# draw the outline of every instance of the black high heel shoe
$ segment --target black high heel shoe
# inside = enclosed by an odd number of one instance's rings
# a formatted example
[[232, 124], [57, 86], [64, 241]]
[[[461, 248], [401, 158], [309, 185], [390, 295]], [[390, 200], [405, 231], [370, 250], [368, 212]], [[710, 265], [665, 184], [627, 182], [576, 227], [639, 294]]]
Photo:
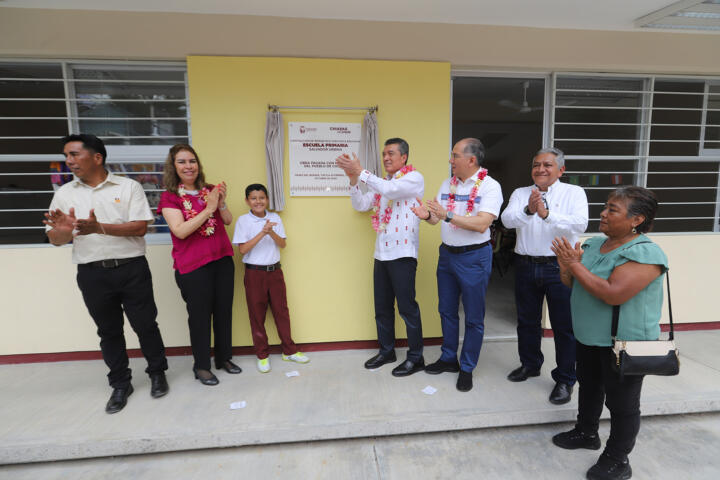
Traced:
[[[199, 369], [193, 368], [193, 371], [196, 379], [197, 379], [204, 385], [213, 386], [219, 384], [219, 380], [213, 373], [208, 370]], [[204, 377], [199, 374], [199, 372], [207, 373], [210, 377]]]
[[222, 365], [216, 367], [217, 369], [221, 369], [226, 371], [227, 373], [232, 374], [238, 374], [242, 372], [242, 369], [231, 361], [230, 360], [226, 360]]

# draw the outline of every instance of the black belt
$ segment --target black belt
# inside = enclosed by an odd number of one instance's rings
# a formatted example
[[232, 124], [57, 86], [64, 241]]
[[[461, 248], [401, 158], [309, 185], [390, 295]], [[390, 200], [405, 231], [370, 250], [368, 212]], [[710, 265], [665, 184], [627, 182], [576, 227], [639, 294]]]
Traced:
[[111, 268], [115, 268], [122, 265], [144, 258], [144, 256], [137, 256], [135, 257], [126, 258], [118, 259], [108, 259], [91, 262], [86, 263], [81, 265], [85, 266], [105, 268], [107, 269]]
[[476, 244], [463, 246], [451, 246], [444, 243], [441, 244], [445, 249], [454, 254], [459, 254], [479, 249], [489, 244], [491, 242], [487, 241], [480, 244]]
[[557, 256], [532, 256], [516, 254], [519, 258], [529, 263], [543, 264], [552, 263], [557, 263]]
[[261, 265], [245, 264], [246, 269], [260, 270], [263, 271], [271, 272], [277, 270], [279, 270], [281, 266], [281, 262], [279, 262], [273, 265]]

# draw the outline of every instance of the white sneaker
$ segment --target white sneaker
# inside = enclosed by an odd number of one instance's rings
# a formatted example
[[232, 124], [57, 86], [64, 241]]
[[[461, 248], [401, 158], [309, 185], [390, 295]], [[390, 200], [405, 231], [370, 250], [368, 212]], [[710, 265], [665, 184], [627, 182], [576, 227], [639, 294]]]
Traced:
[[266, 359], [258, 359], [257, 364], [257, 369], [262, 373], [268, 373], [271, 369], [269, 358], [264, 358]]
[[282, 360], [285, 361], [292, 361], [298, 363], [304, 364], [310, 362], [310, 359], [305, 355], [301, 352], [298, 351], [297, 353], [288, 356], [284, 354], [282, 356]]

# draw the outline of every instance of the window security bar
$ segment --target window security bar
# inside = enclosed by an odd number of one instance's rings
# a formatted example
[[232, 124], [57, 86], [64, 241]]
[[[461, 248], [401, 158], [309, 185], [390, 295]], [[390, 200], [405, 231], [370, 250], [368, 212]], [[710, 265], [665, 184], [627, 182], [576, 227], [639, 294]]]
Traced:
[[0, 77], [0, 81], [37, 82], [64, 82], [66, 81], [74, 83], [105, 83], [110, 84], [114, 83], [125, 84], [172, 84], [183, 85], [186, 83], [182, 80], [140, 80], [104, 79], [76, 79], [70, 78], [66, 79], [60, 78], [43, 78], [21, 77]]
[[36, 97], [22, 98], [15, 97], [11, 98], [0, 98], [0, 101], [22, 101], [26, 102], [31, 101], [45, 101], [74, 102], [125, 102], [144, 103], [157, 102], [161, 103], [168, 102], [186, 103], [187, 99], [128, 99], [106, 98], [40, 98]]
[[678, 124], [658, 123], [625, 123], [595, 122], [555, 122], [555, 125], [566, 125], [570, 126], [574, 125], [581, 126], [641, 126], [664, 127], [700, 127], [704, 126], [709, 128], [716, 127], [720, 127], [720, 124], [700, 124], [682, 123]]
[[[629, 90], [622, 90], [582, 89], [557, 88], [556, 92], [567, 92], [590, 93], [607, 93], [630, 94], [644, 94], [667, 95], [691, 95], [702, 96], [706, 94], [703, 92], [686, 92], [664, 91]], [[720, 92], [709, 92], [708, 95], [720, 95]]]
[[158, 120], [165, 121], [189, 121], [190, 117], [89, 117], [75, 116], [71, 117], [63, 116], [61, 117], [0, 117], [0, 120], [70, 120], [93, 121], [154, 121]]
[[[700, 112], [704, 111], [703, 108], [675, 107], [660, 107], [652, 106], [630, 107], [632, 106], [622, 107], [596, 106], [570, 105], [555, 105], [555, 109], [590, 109], [613, 110], [644, 110], [655, 111], [659, 110], [666, 111], [696, 111]], [[706, 111], [713, 112], [720, 111], [720, 109], [713, 109], [709, 108], [704, 110]]]
[[[0, 176], [42, 176], [65, 175], [71, 175], [73, 172], [32, 172], [10, 173], [6, 173], [2, 172]], [[165, 172], [159, 171], [113, 171], [114, 174], [119, 175], [161, 175]]]
[[[55, 193], [55, 190], [0, 190], [0, 195], [5, 194], [17, 195], [28, 194], [44, 194]], [[166, 189], [144, 189], [145, 192], [164, 192]], [[55, 173], [57, 175], [61, 175], [65, 173]]]
[[[184, 135], [154, 135], [138, 136], [116, 135], [98, 135], [98, 138], [103, 139], [152, 139], [189, 138], [188, 134]], [[14, 136], [16, 137], [0, 137], [3, 140], [25, 140], [48, 139], [60, 140], [61, 136], [32, 136], [20, 137]], [[113, 145], [105, 145], [109, 147]]]

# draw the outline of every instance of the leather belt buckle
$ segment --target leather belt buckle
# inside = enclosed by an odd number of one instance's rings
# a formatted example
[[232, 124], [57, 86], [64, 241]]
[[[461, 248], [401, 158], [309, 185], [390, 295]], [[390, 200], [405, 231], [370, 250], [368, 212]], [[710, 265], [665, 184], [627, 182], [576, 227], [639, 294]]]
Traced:
[[116, 259], [109, 259], [105, 260], [101, 260], [100, 263], [102, 268], [115, 268], [119, 266], [120, 262]]
[[266, 267], [266, 271], [271, 272], [275, 271], [276, 267], [275, 265], [269, 265], [267, 266]]

